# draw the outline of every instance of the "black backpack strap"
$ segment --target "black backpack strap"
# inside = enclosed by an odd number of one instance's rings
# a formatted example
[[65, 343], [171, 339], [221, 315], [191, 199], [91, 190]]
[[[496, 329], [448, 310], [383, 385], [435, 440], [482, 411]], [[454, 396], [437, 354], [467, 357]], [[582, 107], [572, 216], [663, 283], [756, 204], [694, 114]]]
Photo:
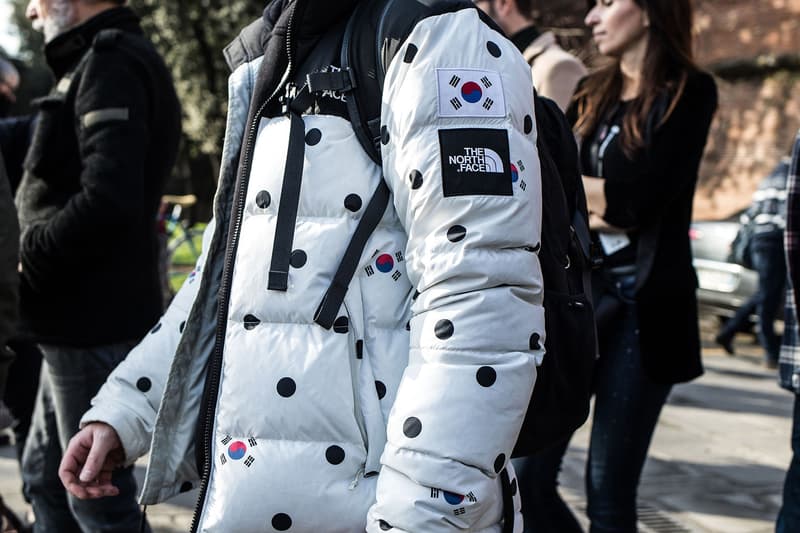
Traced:
[[286, 291], [288, 286], [288, 276], [300, 194], [305, 150], [305, 124], [301, 117], [292, 110], [289, 114], [291, 122], [289, 144], [277, 219], [275, 237], [269, 273], [268, 290]]
[[390, 192], [385, 180], [381, 179], [360, 220], [331, 283], [315, 313], [314, 321], [326, 329], [331, 328], [345, 297], [348, 288], [357, 268], [362, 254], [368, 240], [382, 218], [390, 198]]
[[316, 93], [326, 91], [334, 91], [344, 93], [349, 92], [356, 88], [356, 84], [355, 75], [350, 67], [337, 71], [313, 72], [306, 75], [308, 90], [312, 93]]
[[356, 136], [371, 159], [380, 165], [381, 159], [380, 145], [381, 133], [381, 99], [386, 69], [397, 54], [404, 47], [406, 39], [417, 23], [425, 18], [466, 9], [476, 9], [483, 22], [495, 27], [493, 21], [468, 0], [418, 0], [411, 2], [400, 0], [373, 0], [360, 2], [347, 24], [342, 43], [340, 63], [343, 71], [352, 70], [355, 83], [351, 96], [346, 99], [349, 117]]
[[591, 240], [588, 225], [588, 221], [583, 213], [579, 209], [575, 209], [573, 214], [572, 225], [575, 231], [575, 234], [580, 245], [580, 248], [588, 264], [592, 263]]
[[[418, 21], [425, 17], [466, 8], [476, 9], [471, 2], [464, 0], [419, 0], [413, 3], [396, 0], [375, 0], [358, 3], [346, 26], [341, 46], [340, 73], [316, 73], [307, 77], [307, 84], [312, 92], [329, 89], [346, 93], [345, 99], [350, 122], [357, 139], [370, 158], [378, 165], [382, 164], [380, 148], [381, 130], [381, 107], [382, 87], [386, 68], [403, 44], [409, 32]], [[331, 283], [315, 313], [314, 321], [326, 329], [330, 329], [344, 300], [349, 284], [355, 273], [368, 240], [382, 218], [391, 196], [388, 186], [382, 178], [360, 220]]]
[[[364, 27], [367, 14], [366, 3], [361, 3], [356, 9], [347, 24], [342, 42], [340, 62], [342, 72], [347, 72], [352, 82], [352, 92], [346, 99], [347, 110], [352, 127], [357, 138], [367, 154], [377, 164], [381, 165], [380, 140], [380, 103], [377, 107], [377, 124], [362, 113], [360, 107], [365, 104], [370, 108], [373, 104], [372, 99], [380, 97], [380, 89], [376, 77], [365, 81], [364, 86], [360, 88], [356, 78], [356, 72], [352, 55], [354, 49], [353, 41], [356, 37], [355, 31]], [[376, 65], [357, 65], [360, 73], [371, 72], [375, 77]], [[374, 45], [379, 51], [380, 34]], [[376, 53], [366, 55], [376, 59]], [[369, 102], [363, 102], [365, 98]]]
[[502, 491], [503, 509], [503, 533], [514, 533], [515, 513], [513, 499], [513, 492], [507, 468], [504, 468], [500, 474]]

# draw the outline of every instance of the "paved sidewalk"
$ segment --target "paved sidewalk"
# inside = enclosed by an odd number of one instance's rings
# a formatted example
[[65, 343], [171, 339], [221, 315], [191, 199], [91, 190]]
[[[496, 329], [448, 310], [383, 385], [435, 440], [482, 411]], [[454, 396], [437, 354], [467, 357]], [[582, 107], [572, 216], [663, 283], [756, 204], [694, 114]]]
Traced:
[[[640, 488], [640, 531], [650, 533], [696, 532], [701, 533], [766, 533], [774, 530], [774, 520], [780, 505], [784, 473], [790, 459], [790, 443], [792, 395], [778, 388], [774, 370], [767, 370], [760, 366], [760, 350], [750, 336], [739, 335], [736, 340], [737, 357], [728, 357], [711, 342], [715, 327], [711, 321], [703, 320], [705, 375], [692, 383], [675, 387], [660, 419]], [[566, 498], [579, 513], [585, 508], [582, 485], [582, 474], [588, 440], [588, 427], [584, 427], [573, 439], [562, 474], [562, 490]], [[189, 530], [196, 490], [164, 504], [148, 507], [148, 516], [157, 533], [168, 533]], [[0, 448], [0, 492], [13, 509], [23, 512], [27, 509], [19, 493], [19, 478], [12, 448]], [[144, 462], [140, 462], [138, 473], [142, 475]]]

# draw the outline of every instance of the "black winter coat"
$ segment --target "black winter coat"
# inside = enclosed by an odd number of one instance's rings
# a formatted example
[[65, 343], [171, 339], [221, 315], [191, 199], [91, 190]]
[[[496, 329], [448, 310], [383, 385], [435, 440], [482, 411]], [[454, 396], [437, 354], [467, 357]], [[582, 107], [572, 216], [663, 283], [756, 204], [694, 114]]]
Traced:
[[21, 256], [23, 271], [21, 291], [22, 332], [41, 342], [75, 346], [91, 346], [137, 339], [159, 318], [162, 308], [157, 262], [156, 215], [163, 187], [175, 161], [180, 133], [180, 108], [169, 71], [151, 43], [144, 37], [137, 16], [126, 7], [108, 9], [48, 43], [45, 49], [48, 62], [58, 81], [49, 95], [39, 100], [38, 120], [24, 165], [24, 175], [17, 197], [22, 233]]
[[[703, 374], [696, 295], [697, 279], [693, 265], [689, 234], [698, 171], [717, 104], [717, 88], [712, 77], [702, 72], [692, 72], [689, 77], [683, 93], [668, 119], [655, 129], [650, 144], [630, 158], [624, 154], [616, 136], [605, 151], [603, 177], [605, 181], [606, 211], [603, 218], [610, 224], [622, 228], [634, 228], [638, 233], [638, 243], [635, 254], [637, 315], [639, 323], [642, 363], [647, 374], [654, 382], [670, 384], [688, 381]], [[588, 137], [581, 144], [583, 174], [592, 175], [588, 158], [590, 141]], [[570, 116], [574, 117], [578, 103], [570, 108]]]

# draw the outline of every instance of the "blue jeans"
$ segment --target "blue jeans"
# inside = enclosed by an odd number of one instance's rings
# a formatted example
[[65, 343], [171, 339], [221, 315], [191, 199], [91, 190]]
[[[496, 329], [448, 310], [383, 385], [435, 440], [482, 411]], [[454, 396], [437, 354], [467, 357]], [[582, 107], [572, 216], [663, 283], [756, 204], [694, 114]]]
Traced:
[[793, 454], [786, 476], [783, 489], [783, 502], [776, 523], [776, 533], [790, 533], [800, 531], [800, 395], [796, 395], [795, 399], [791, 443]]
[[765, 352], [765, 357], [768, 362], [777, 363], [780, 350], [781, 337], [775, 333], [774, 322], [778, 312], [785, 286], [786, 272], [786, 264], [782, 232], [772, 231], [753, 235], [750, 247], [750, 253], [753, 266], [758, 275], [758, 287], [756, 293], [738, 309], [734, 316], [726, 322], [720, 333], [722, 338], [732, 339], [735, 333], [741, 329], [751, 313], [755, 310], [759, 323], [758, 339]]
[[58, 476], [58, 467], [64, 450], [72, 436], [77, 432], [80, 419], [90, 406], [90, 402], [112, 370], [123, 360], [135, 343], [122, 343], [113, 345], [93, 348], [75, 348], [40, 345], [44, 359], [32, 424], [23, 454], [22, 473], [25, 493], [32, 505], [35, 516], [34, 532], [41, 532], [136, 532], [140, 530], [142, 515], [136, 500], [137, 486], [130, 467], [115, 471], [112, 481], [121, 490], [118, 496], [92, 500], [81, 500], [68, 495]]
[[[641, 362], [636, 305], [633, 299], [634, 274], [614, 278], [625, 303], [605, 331], [599, 331], [600, 355], [594, 378], [594, 406], [591, 435], [585, 481], [587, 498], [587, 513], [590, 520], [592, 533], [635, 533], [637, 529], [636, 501], [638, 484], [658, 417], [671, 389], [671, 385], [655, 383], [645, 374]], [[550, 450], [515, 462], [521, 491], [523, 515], [526, 533], [559, 533], [581, 531], [577, 521], [558, 494], [556, 480], [568, 440]]]

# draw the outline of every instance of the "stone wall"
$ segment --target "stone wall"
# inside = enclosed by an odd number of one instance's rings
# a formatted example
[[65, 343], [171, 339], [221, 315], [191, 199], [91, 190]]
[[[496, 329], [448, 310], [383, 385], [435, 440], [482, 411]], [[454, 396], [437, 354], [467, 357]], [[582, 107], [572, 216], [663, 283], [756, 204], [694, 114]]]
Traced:
[[800, 53], [800, 0], [705, 0], [697, 3], [697, 30], [696, 49], [699, 62], [716, 73], [720, 92], [720, 106], [712, 128], [711, 137], [701, 171], [701, 179], [696, 198], [695, 218], [723, 218], [747, 206], [758, 182], [788, 151], [795, 134], [800, 126], [800, 71], [793, 69], [779, 69], [771, 67], [782, 59], [799, 57]]
[[[749, 204], [751, 195], [760, 180], [788, 150], [800, 124], [800, 0], [695, 0], [696, 55], [699, 64], [715, 74], [719, 90], [719, 108], [713, 124], [705, 156], [701, 168], [695, 207], [695, 219], [727, 218]], [[586, 11], [587, 0], [539, 0], [540, 10], [539, 14], [540, 25], [556, 29], [561, 41], [583, 58], [589, 59], [593, 53], [588, 32], [583, 28], [582, 19]]]

